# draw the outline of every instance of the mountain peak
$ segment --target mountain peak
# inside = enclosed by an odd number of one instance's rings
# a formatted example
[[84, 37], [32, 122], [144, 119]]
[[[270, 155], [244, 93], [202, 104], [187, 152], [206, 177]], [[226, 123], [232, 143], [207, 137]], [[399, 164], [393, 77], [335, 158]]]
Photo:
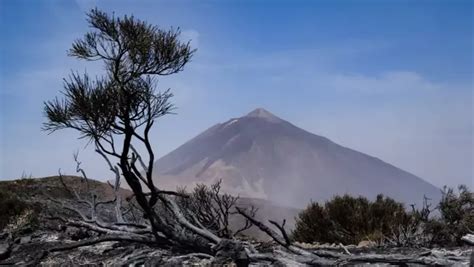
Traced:
[[273, 122], [278, 122], [283, 120], [279, 118], [270, 112], [263, 108], [256, 108], [256, 109], [247, 114], [246, 117], [260, 118], [263, 119]]
[[368, 155], [356, 151], [339, 145], [323, 137], [315, 135], [297, 127], [262, 108], [257, 108], [248, 114], [238, 118], [233, 118], [226, 122], [217, 124], [163, 157], [156, 162], [155, 177], [165, 189], [173, 189], [177, 186], [190, 186], [202, 183], [209, 185], [222, 178], [222, 192], [254, 198], [262, 198], [274, 201], [285, 206], [304, 207], [310, 200], [321, 201], [332, 199], [334, 195], [350, 194], [354, 196], [361, 195], [373, 200], [380, 193], [406, 203], [421, 205], [419, 198], [424, 194], [436, 201], [440, 196], [439, 189], [409, 173]]

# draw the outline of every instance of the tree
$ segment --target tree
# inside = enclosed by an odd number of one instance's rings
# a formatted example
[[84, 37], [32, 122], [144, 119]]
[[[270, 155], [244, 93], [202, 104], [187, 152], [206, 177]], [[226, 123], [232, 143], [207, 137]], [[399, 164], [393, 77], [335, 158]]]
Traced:
[[[211, 245], [219, 243], [222, 239], [203, 227], [190, 223], [176, 204], [174, 197], [180, 195], [176, 192], [160, 190], [153, 181], [153, 164], [155, 160], [150, 138], [150, 132], [155, 120], [170, 113], [173, 109], [170, 99], [172, 95], [169, 90], [162, 92], [156, 91], [156, 77], [171, 75], [180, 72], [191, 59], [195, 51], [190, 46], [189, 42], [185, 43], [179, 40], [180, 30], [163, 30], [131, 16], [117, 17], [109, 15], [95, 8], [87, 14], [89, 24], [92, 30], [73, 43], [68, 55], [87, 61], [101, 61], [105, 68], [105, 74], [94, 79], [88, 74], [72, 73], [64, 82], [63, 99], [56, 98], [45, 103], [45, 114], [47, 118], [43, 130], [53, 132], [62, 129], [74, 129], [80, 133], [80, 138], [84, 138], [94, 145], [97, 152], [104, 157], [110, 168], [116, 175], [116, 189], [120, 184], [120, 177], [124, 179], [132, 190], [136, 201], [143, 212], [149, 226], [152, 239], [141, 236], [135, 239], [185, 246], [195, 246], [198, 250], [211, 251]], [[160, 207], [171, 214], [179, 227], [160, 216], [159, 211]], [[119, 214], [116, 224], [107, 226], [115, 229], [119, 224], [122, 230], [127, 226], [132, 228], [136, 225], [125, 223]], [[142, 145], [146, 151], [144, 159], [138, 152], [133, 145]], [[94, 218], [88, 221], [90, 227], [104, 227]], [[134, 228], [130, 232], [137, 233]]]

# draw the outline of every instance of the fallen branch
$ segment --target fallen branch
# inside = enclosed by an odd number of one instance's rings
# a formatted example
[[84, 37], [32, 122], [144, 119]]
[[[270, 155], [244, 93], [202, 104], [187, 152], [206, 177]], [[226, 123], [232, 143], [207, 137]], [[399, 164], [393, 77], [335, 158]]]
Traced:
[[351, 253], [350, 252], [347, 248], [348, 247], [346, 247], [341, 243], [339, 243], [339, 246], [343, 249], [346, 254], [351, 255], [353, 254]]
[[286, 244], [286, 246], [290, 246], [291, 244], [291, 242], [287, 234], [285, 229], [284, 228], [286, 222], [285, 218], [280, 226], [277, 222], [276, 222], [272, 220], [269, 220], [269, 222], [277, 227], [280, 231], [281, 232]]
[[151, 245], [152, 244], [156, 245], [156, 242], [147, 238], [141, 238], [137, 236], [135, 237], [128, 236], [124, 236], [120, 235], [120, 236], [109, 235], [107, 236], [94, 238], [92, 239], [83, 240], [72, 243], [59, 246], [52, 248], [46, 251], [51, 252], [64, 251], [73, 249], [86, 246], [94, 245], [99, 243], [115, 241], [120, 242], [131, 242], [147, 244]]
[[472, 246], [474, 246], [474, 234], [468, 234], [464, 236], [460, 239], [469, 245]]
[[266, 233], [268, 235], [275, 241], [282, 246], [287, 247], [289, 247], [289, 243], [288, 245], [286, 240], [280, 236], [275, 231], [259, 221], [247, 214], [245, 210], [239, 207], [236, 207], [237, 212], [247, 219], [248, 220], [262, 231]]
[[303, 264], [310, 265], [338, 265], [362, 263], [371, 263], [406, 264], [417, 264], [431, 266], [440, 266], [451, 265], [459, 262], [462, 259], [458, 257], [449, 257], [445, 259], [431, 253], [427, 254], [410, 256], [398, 254], [390, 254], [386, 255], [380, 254], [374, 254], [352, 255], [343, 245], [339, 245], [345, 253], [332, 252], [323, 250], [308, 250], [298, 246], [292, 245], [283, 227], [284, 223], [281, 225], [273, 221], [269, 221], [274, 225], [283, 233], [280, 235], [276, 232], [261, 222], [251, 217], [241, 208], [237, 208], [237, 212], [253, 223], [253, 224], [272, 238], [277, 243], [283, 247], [286, 251], [277, 249], [272, 252], [277, 255], [260, 254], [254, 250], [248, 249], [247, 252], [252, 261], [268, 260], [272, 262], [277, 262], [291, 266], [295, 266]]
[[387, 255], [371, 254], [366, 255], [361, 255], [351, 256], [343, 258], [336, 262], [337, 264], [358, 263], [377, 263], [400, 264], [420, 264], [430, 266], [444, 266], [453, 264], [454, 262], [447, 260], [431, 256], [423, 257], [412, 256], [408, 256], [396, 254]]

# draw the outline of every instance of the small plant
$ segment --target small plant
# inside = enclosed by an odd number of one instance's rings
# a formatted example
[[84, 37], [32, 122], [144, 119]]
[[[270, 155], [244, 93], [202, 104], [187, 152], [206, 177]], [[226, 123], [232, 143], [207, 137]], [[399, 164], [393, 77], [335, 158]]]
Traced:
[[20, 179], [30, 179], [34, 178], [32, 174], [33, 173], [28, 174], [24, 171], [23, 171]]
[[20, 200], [16, 194], [10, 192], [0, 188], [0, 210], [2, 211], [0, 214], [0, 230], [2, 230], [16, 218], [25, 212], [29, 208], [28, 204]]
[[16, 233], [28, 228], [32, 229], [36, 227], [38, 222], [37, 219], [37, 213], [33, 210], [35, 209], [27, 208], [20, 214], [11, 218], [9, 223], [5, 226], [5, 231], [11, 233]]

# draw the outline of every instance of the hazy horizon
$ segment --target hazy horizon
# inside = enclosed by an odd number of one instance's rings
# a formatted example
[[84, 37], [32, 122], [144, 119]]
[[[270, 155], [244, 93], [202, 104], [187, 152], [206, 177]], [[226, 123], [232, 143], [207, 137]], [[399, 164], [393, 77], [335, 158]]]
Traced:
[[339, 144], [375, 157], [416, 175], [437, 186], [464, 184], [474, 187], [473, 56], [473, 3], [469, 1], [426, 1], [412, 2], [340, 1], [276, 1], [271, 5], [264, 1], [247, 2], [243, 1], [135, 1], [0, 1], [0, 29], [5, 37], [0, 46], [0, 180], [18, 178], [24, 173], [36, 177], [55, 175], [60, 167], [67, 174], [75, 174], [72, 153], [79, 149], [81, 162], [91, 178], [104, 179], [112, 177], [104, 163], [74, 131], [61, 131], [50, 135], [40, 130], [43, 122], [43, 102], [58, 96], [62, 86], [62, 79], [72, 71], [102, 73], [101, 65], [78, 61], [67, 56], [66, 51], [74, 40], [81, 37], [88, 30], [85, 12], [95, 6], [118, 15], [129, 14], [165, 28], [181, 27], [183, 40], [191, 39], [192, 46], [197, 49], [196, 55], [179, 75], [159, 79], [159, 89], [171, 88], [178, 113], [159, 120], [153, 132], [153, 143], [159, 158], [213, 125], [245, 114], [260, 106], [307, 131], [326, 137]]

